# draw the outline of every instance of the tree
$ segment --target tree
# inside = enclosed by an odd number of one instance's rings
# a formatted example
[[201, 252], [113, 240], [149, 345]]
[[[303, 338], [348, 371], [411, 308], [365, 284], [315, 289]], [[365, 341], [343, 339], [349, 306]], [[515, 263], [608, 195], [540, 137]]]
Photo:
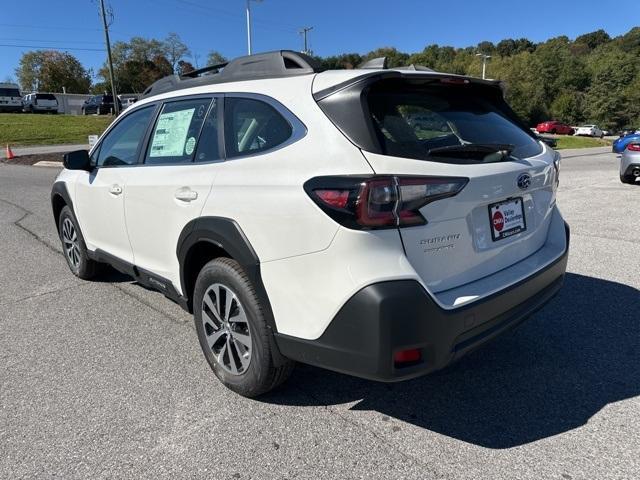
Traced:
[[[140, 37], [134, 37], [128, 42], [115, 42], [112, 49], [112, 54], [114, 66], [114, 75], [117, 91], [121, 93], [141, 93], [151, 84], [157, 80], [174, 72], [174, 68], [166, 56], [166, 47], [164, 43], [155, 39], [147, 39]], [[106, 81], [110, 77], [106, 62], [99, 72], [99, 76]]]
[[185, 43], [184, 44], [177, 33], [170, 33], [164, 41], [164, 48], [166, 57], [173, 69], [174, 73], [178, 73], [179, 63], [186, 56], [190, 56], [191, 54], [189, 49]]
[[590, 122], [596, 122], [608, 128], [620, 127], [628, 124], [631, 120], [629, 107], [626, 101], [629, 85], [633, 84], [638, 75], [637, 58], [632, 54], [616, 51], [610, 53], [604, 51], [591, 59], [590, 67], [593, 73], [591, 85], [587, 92], [586, 112]]
[[610, 36], [603, 30], [601, 29], [594, 32], [589, 33], [579, 36], [575, 40], [575, 44], [582, 44], [586, 46], [589, 50], [593, 50], [597, 48], [597, 47], [610, 41], [611, 40]]
[[227, 62], [227, 59], [220, 52], [216, 51], [211, 51], [208, 53], [207, 60], [207, 65], [215, 65]]
[[392, 68], [400, 66], [406, 66], [409, 56], [407, 53], [399, 52], [396, 48], [390, 47], [383, 47], [372, 51], [368, 53], [362, 58], [363, 62], [376, 58], [383, 57], [387, 57], [388, 66]]
[[562, 119], [562, 121], [572, 125], [577, 125], [585, 121], [584, 108], [584, 94], [578, 94], [573, 91], [564, 91], [556, 96], [550, 107], [550, 114], [553, 119]]
[[361, 55], [357, 53], [348, 53], [339, 55], [322, 58], [317, 58], [321, 64], [324, 69], [332, 70], [337, 69], [353, 69], [362, 63], [363, 59]]
[[88, 93], [91, 85], [90, 72], [85, 69], [76, 57], [68, 53], [48, 50], [38, 50], [24, 53], [15, 72], [23, 91], [63, 92], [63, 87], [69, 93]]

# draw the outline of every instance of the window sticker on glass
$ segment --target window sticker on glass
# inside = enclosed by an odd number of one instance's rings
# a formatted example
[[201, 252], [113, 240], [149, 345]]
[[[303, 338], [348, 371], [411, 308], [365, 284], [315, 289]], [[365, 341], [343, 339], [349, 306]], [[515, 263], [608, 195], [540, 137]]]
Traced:
[[196, 141], [195, 137], [190, 137], [187, 141], [185, 147], [185, 153], [190, 156], [193, 152], [195, 147]]
[[154, 157], [177, 156], [183, 155], [186, 139], [195, 108], [183, 110], [161, 114], [158, 120], [154, 134], [149, 156]]

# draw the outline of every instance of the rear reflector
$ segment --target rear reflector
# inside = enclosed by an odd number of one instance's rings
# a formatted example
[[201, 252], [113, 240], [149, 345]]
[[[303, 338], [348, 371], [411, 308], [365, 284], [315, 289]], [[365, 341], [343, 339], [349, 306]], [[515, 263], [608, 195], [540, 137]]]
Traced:
[[420, 349], [409, 349], [405, 350], [399, 351], [394, 354], [394, 363], [398, 366], [402, 366], [402, 364], [412, 363], [417, 362], [421, 360], [421, 353]]
[[640, 151], [640, 144], [638, 143], [631, 143], [627, 145], [627, 150], [632, 151], [636, 151], [636, 152]]
[[345, 177], [316, 177], [306, 182], [304, 186], [306, 192], [323, 211], [340, 224], [353, 229], [378, 229], [422, 225], [428, 223], [419, 210], [430, 202], [453, 196], [460, 192], [468, 182], [468, 178], [454, 177], [419, 177], [387, 176]]

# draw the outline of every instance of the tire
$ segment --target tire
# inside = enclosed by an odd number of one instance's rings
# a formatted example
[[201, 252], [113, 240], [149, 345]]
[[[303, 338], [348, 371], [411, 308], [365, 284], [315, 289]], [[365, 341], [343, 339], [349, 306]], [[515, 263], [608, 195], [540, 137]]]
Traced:
[[58, 223], [59, 236], [62, 244], [63, 252], [68, 265], [72, 273], [81, 279], [88, 280], [94, 277], [97, 273], [99, 264], [88, 257], [87, 249], [76, 219], [71, 209], [67, 205], [61, 211]]
[[[243, 269], [235, 260], [228, 258], [218, 258], [207, 263], [200, 272], [195, 285], [193, 309], [196, 329], [201, 348], [211, 368], [223, 385], [242, 396], [252, 398], [268, 392], [281, 384], [290, 376], [295, 364], [291, 360], [280, 366], [274, 365], [271, 349], [273, 344], [271, 330], [264, 319], [263, 308], [249, 279]], [[230, 294], [232, 299], [228, 300]]]
[[620, 175], [620, 179], [622, 183], [635, 185], [637, 183], [635, 177], [631, 175], [630, 176]]

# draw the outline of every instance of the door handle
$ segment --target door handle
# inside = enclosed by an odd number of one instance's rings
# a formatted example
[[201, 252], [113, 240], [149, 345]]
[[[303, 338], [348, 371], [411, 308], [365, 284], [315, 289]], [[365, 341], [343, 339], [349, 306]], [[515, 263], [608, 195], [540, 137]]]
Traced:
[[117, 196], [118, 195], [122, 194], [123, 191], [122, 187], [116, 184], [115, 184], [111, 186], [109, 190], [110, 193]]
[[181, 201], [188, 202], [195, 201], [198, 197], [197, 191], [194, 191], [187, 187], [179, 189], [175, 192], [175, 198]]

